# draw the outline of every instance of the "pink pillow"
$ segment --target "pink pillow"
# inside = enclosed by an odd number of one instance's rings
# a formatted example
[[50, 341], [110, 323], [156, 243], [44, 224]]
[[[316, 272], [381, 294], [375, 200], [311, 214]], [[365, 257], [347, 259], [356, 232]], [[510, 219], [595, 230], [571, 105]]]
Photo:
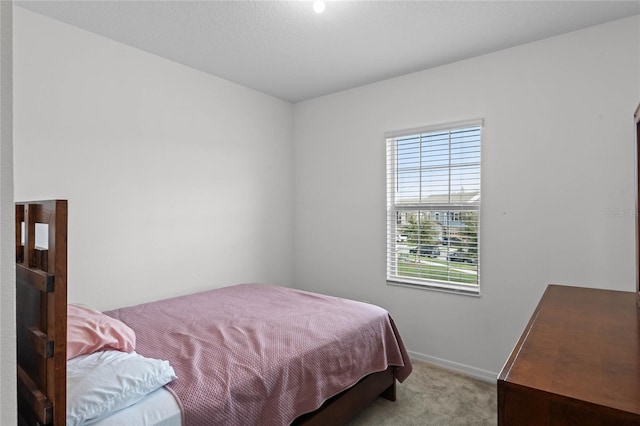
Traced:
[[80, 355], [89, 354], [102, 350], [117, 350], [129, 353], [135, 350], [136, 338], [134, 331], [124, 323], [118, 320], [107, 316], [99, 312], [78, 306], [69, 304], [67, 308], [67, 360]]

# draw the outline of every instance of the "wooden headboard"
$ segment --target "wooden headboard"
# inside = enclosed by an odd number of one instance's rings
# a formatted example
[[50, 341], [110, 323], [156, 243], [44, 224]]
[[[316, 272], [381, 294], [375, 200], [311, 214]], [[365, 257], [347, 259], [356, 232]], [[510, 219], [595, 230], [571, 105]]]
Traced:
[[[61, 426], [66, 423], [66, 348], [67, 316], [67, 200], [49, 200], [16, 203], [16, 241], [16, 307], [18, 412], [19, 424], [35, 425], [39, 424]], [[47, 225], [38, 229], [47, 229], [46, 235], [47, 247], [36, 247], [36, 224]]]

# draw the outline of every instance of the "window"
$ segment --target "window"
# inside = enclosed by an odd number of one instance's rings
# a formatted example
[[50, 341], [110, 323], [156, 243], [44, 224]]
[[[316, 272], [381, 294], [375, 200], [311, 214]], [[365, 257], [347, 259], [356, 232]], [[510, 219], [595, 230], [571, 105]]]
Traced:
[[[479, 241], [481, 173], [481, 120], [471, 122], [459, 123], [391, 133], [386, 135], [387, 147], [387, 281], [392, 284], [410, 285], [471, 294], [479, 294]], [[398, 235], [406, 237], [401, 240]]]

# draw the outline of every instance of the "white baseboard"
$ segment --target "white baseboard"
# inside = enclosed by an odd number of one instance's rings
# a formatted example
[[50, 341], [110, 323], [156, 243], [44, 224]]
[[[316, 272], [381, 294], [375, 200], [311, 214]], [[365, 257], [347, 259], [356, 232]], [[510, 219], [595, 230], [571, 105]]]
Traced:
[[407, 352], [411, 358], [417, 360], [433, 364], [437, 366], [452, 370], [486, 382], [495, 383], [497, 382], [498, 373], [485, 370], [454, 362], [408, 350]]

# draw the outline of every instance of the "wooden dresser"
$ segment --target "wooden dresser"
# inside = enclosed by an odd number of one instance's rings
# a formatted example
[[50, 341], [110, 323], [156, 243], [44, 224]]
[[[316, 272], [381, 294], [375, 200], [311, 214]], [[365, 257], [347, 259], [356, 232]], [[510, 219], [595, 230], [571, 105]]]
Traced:
[[498, 378], [498, 425], [523, 426], [567, 425], [578, 426], [640, 425], [640, 310], [636, 307], [636, 293], [551, 285], [546, 290], [533, 315]]

